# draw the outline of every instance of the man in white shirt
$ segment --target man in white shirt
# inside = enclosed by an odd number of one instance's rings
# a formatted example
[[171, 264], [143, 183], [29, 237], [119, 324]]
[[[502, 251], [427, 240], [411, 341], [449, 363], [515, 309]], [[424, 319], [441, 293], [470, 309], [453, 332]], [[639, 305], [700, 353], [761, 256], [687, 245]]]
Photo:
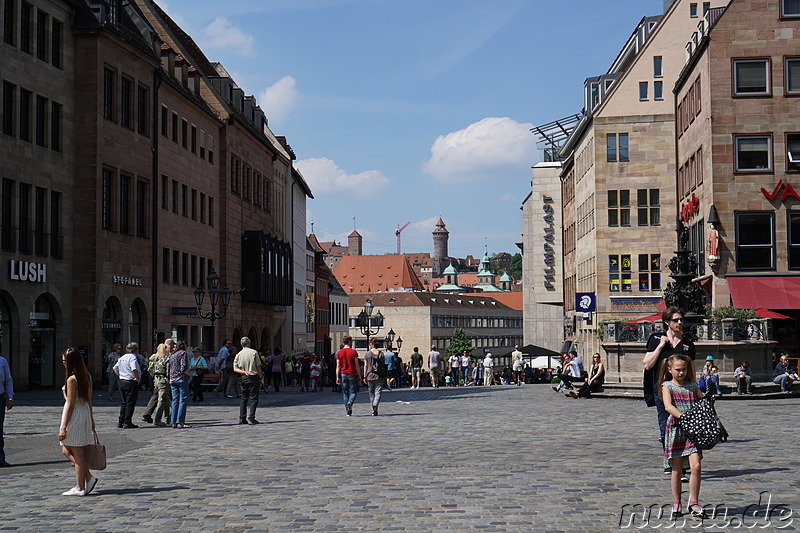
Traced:
[[440, 384], [438, 384], [441, 373], [441, 369], [440, 365], [441, 361], [441, 357], [440, 353], [436, 349], [435, 345], [431, 347], [431, 350], [428, 355], [428, 360], [431, 374], [431, 378], [432, 382], [434, 388], [438, 388]]
[[467, 385], [469, 380], [469, 376], [470, 358], [467, 351], [462, 351], [461, 362], [462, 382], [463, 386]]
[[139, 365], [138, 357], [139, 347], [137, 343], [131, 342], [126, 347], [127, 353], [121, 357], [113, 367], [115, 374], [119, 377], [120, 381], [119, 389], [122, 397], [122, 401], [118, 423], [118, 427], [129, 429], [139, 427], [132, 423], [132, 418], [138, 397], [141, 369]]
[[493, 368], [494, 364], [493, 359], [491, 353], [487, 353], [485, 359], [483, 360], [484, 374], [484, 386], [489, 386], [493, 384]]
[[239, 381], [242, 388], [239, 418], [239, 424], [246, 424], [255, 425], [259, 423], [255, 416], [259, 400], [259, 391], [263, 382], [263, 378], [260, 358], [258, 352], [251, 348], [251, 340], [247, 337], [241, 337], [242, 350], [236, 354], [233, 364], [233, 372], [239, 374]]

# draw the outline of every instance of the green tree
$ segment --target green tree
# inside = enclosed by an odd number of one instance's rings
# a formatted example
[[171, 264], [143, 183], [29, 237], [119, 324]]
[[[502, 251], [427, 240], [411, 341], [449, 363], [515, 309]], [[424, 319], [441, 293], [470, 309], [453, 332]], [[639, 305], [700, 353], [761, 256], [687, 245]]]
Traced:
[[522, 255], [519, 253], [515, 253], [517, 254], [512, 255], [510, 260], [509, 269], [510, 270], [509, 275], [513, 277], [516, 281], [522, 279]]
[[455, 353], [465, 351], [469, 354], [472, 351], [473, 347], [461, 328], [456, 328], [450, 342], [450, 346], [446, 350], [448, 354], [452, 356]]

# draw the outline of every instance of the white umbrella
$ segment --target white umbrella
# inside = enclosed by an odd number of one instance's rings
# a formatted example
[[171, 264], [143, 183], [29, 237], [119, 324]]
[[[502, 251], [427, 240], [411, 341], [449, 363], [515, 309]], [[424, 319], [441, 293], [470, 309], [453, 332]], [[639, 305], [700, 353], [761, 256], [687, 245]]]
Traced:
[[540, 356], [532, 359], [530, 364], [531, 368], [537, 368], [541, 369], [548, 368], [559, 368], [562, 366], [558, 356]]

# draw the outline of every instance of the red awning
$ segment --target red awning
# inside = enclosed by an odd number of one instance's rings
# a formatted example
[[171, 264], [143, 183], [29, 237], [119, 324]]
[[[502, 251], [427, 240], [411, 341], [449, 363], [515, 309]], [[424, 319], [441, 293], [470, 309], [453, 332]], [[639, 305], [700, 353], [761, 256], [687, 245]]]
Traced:
[[655, 314], [629, 321], [624, 324], [633, 324], [645, 322], [660, 322], [662, 318], [662, 313], [659, 312]]
[[791, 317], [760, 307], [754, 310], [757, 316], [762, 318], [781, 319], [792, 319]]
[[800, 309], [800, 276], [782, 276], [740, 277], [727, 277], [729, 288], [734, 307], [740, 309], [754, 309], [760, 307], [768, 309]]

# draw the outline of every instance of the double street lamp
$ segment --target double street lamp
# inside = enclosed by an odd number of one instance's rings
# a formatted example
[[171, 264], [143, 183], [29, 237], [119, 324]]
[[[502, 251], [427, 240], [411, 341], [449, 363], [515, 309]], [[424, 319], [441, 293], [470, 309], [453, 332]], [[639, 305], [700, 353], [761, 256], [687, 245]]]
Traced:
[[378, 311], [373, 317], [372, 313], [374, 309], [374, 306], [371, 298], [368, 298], [363, 309], [353, 320], [354, 325], [359, 328], [362, 334], [366, 336], [368, 348], [370, 337], [378, 333], [379, 330], [383, 328], [384, 324], [384, 316]]
[[[197, 307], [197, 315], [201, 318], [210, 320], [212, 327], [215, 321], [224, 317], [227, 311], [231, 296], [236, 291], [231, 291], [226, 285], [221, 291], [219, 288], [220, 277], [212, 267], [209, 272], [206, 278], [207, 292], [202, 285], [202, 280], [194, 291], [195, 300]], [[208, 293], [210, 305], [210, 311], [206, 312], [201, 311], [206, 292]], [[218, 312], [218, 305], [221, 305], [222, 311]]]
[[[384, 344], [386, 348], [391, 348], [396, 334], [391, 328], [384, 339]], [[399, 353], [403, 343], [402, 337], [397, 337], [397, 353]]]

